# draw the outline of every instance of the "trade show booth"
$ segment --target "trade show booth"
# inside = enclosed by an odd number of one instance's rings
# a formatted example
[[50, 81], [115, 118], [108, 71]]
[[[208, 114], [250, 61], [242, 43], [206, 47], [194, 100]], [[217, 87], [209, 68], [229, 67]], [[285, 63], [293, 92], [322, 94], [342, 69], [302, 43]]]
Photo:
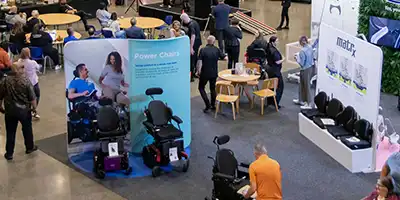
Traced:
[[122, 40], [116, 39], [84, 40], [69, 42], [64, 49], [68, 130], [67, 137], [69, 159], [76, 167], [85, 172], [94, 172], [99, 179], [108, 176], [118, 177], [123, 176], [134, 177], [151, 175], [158, 176], [164, 170], [169, 171], [178, 167], [183, 171], [188, 170], [191, 138], [190, 99], [190, 77], [189, 64], [190, 58], [188, 37], [162, 40]]
[[[376, 128], [380, 98], [380, 93], [381, 73], [383, 57], [381, 49], [365, 41], [326, 24], [322, 23], [320, 27], [317, 72], [318, 70], [317, 87], [317, 92], [324, 92], [330, 102], [319, 107], [319, 102], [315, 102], [320, 109], [326, 107], [326, 111], [321, 111], [315, 116], [306, 116], [303, 112], [299, 114], [299, 125], [300, 133], [310, 140], [329, 155], [353, 173], [360, 172], [370, 172], [375, 170], [375, 161], [374, 163], [376, 148]], [[348, 133], [335, 134], [327, 127], [332, 126], [341, 126], [345, 129], [351, 119], [354, 119]], [[338, 114], [345, 114], [346, 109], [354, 112], [343, 124], [338, 118]], [[357, 127], [362, 123], [362, 127], [359, 131]]]

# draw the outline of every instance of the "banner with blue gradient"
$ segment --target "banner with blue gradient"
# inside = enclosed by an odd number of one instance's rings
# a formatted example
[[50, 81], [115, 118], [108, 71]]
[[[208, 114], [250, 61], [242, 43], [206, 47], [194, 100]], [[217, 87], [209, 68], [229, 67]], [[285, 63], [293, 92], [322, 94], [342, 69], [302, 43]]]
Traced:
[[179, 38], [160, 40], [129, 40], [129, 58], [130, 62], [129, 71], [131, 84], [129, 90], [129, 95], [132, 101], [130, 106], [131, 118], [131, 141], [133, 153], [140, 153], [144, 146], [152, 143], [153, 139], [146, 131], [142, 123], [146, 118], [143, 113], [151, 100], [151, 98], [145, 94], [146, 89], [154, 87], [159, 87], [163, 89], [163, 94], [154, 96], [155, 99], [160, 100], [167, 104], [172, 109], [173, 114], [181, 118], [183, 122], [180, 126], [184, 134], [184, 146], [189, 147], [191, 139], [190, 88], [190, 51], [189, 46], [190, 42], [188, 37], [179, 37]]

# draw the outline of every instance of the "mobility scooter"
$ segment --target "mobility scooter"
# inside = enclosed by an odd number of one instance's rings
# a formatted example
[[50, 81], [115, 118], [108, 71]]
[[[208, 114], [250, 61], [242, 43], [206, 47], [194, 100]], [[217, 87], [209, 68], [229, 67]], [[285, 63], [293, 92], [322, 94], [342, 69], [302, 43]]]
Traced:
[[[170, 108], [160, 100], [154, 100], [154, 95], [159, 95], [163, 94], [163, 90], [160, 88], [148, 88], [145, 93], [152, 98], [152, 100], [145, 109], [145, 115], [147, 119], [143, 123], [147, 131], [154, 139], [154, 143], [144, 147], [142, 153], [144, 164], [152, 170], [152, 176], [155, 177], [160, 176], [162, 171], [161, 167], [171, 165], [176, 167], [178, 163], [182, 171], [187, 172], [189, 165], [189, 159], [187, 154], [185, 153], [184, 148], [183, 133], [180, 128], [180, 124], [184, 122], [177, 116], [173, 115], [172, 109]], [[178, 128], [173, 125], [172, 120], [177, 124]]]
[[[212, 179], [214, 188], [213, 187], [211, 200], [244, 200], [243, 195], [238, 193], [239, 190], [245, 186], [250, 184], [249, 179], [249, 174], [248, 172], [249, 164], [242, 163], [238, 164], [233, 152], [229, 149], [224, 148], [220, 149], [220, 146], [229, 142], [230, 138], [227, 134], [222, 136], [215, 136], [213, 142], [217, 146], [217, 150], [216, 154], [214, 158], [210, 156], [208, 158], [212, 159], [214, 163], [212, 171], [213, 171]], [[210, 200], [210, 198], [206, 197], [205, 200]]]

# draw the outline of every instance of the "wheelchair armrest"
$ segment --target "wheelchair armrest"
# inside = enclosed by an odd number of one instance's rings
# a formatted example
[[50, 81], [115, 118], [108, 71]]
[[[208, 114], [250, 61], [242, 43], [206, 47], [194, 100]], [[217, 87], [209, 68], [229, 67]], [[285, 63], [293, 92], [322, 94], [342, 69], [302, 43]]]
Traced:
[[182, 119], [175, 115], [173, 116], [172, 117], [172, 121], [173, 119], [176, 123], [180, 124], [183, 123]]
[[220, 173], [215, 173], [214, 176], [215, 177], [226, 179], [230, 181], [236, 180], [235, 179], [235, 177], [233, 176]]
[[143, 125], [148, 129], [153, 130], [154, 133], [154, 125], [151, 123], [147, 121], [146, 121], [142, 123], [144, 124]]
[[239, 166], [245, 168], [249, 168], [250, 166], [250, 164], [248, 163], [240, 163]]

